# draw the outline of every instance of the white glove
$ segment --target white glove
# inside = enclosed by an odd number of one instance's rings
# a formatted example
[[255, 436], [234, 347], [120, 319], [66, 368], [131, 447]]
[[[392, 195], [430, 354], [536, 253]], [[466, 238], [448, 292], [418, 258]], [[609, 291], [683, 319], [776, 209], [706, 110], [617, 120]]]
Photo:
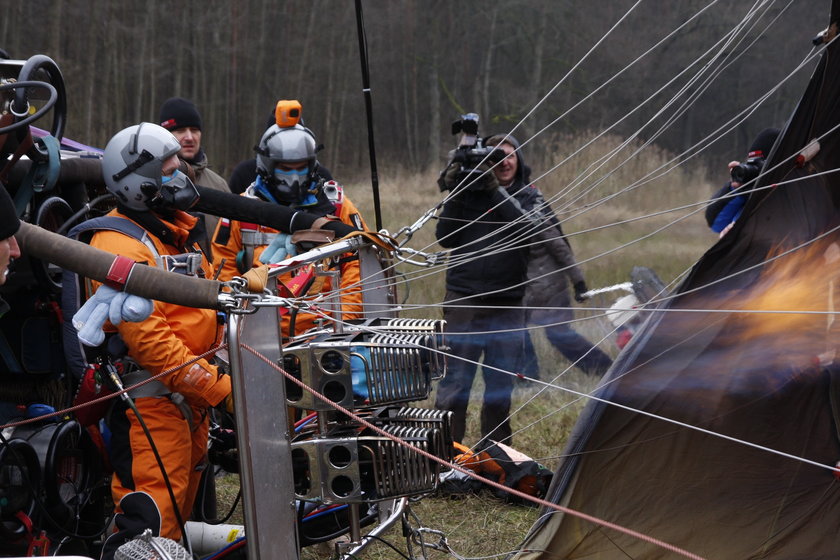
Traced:
[[264, 264], [274, 264], [297, 254], [296, 246], [291, 242], [292, 236], [284, 233], [278, 233], [272, 241], [259, 256], [258, 261]]
[[153, 309], [153, 302], [148, 299], [118, 291], [103, 284], [72, 317], [72, 324], [77, 330], [79, 341], [88, 346], [98, 346], [104, 342], [105, 334], [102, 328], [106, 320], [110, 320], [113, 325], [117, 325], [123, 320], [134, 322], [144, 321], [151, 313]]

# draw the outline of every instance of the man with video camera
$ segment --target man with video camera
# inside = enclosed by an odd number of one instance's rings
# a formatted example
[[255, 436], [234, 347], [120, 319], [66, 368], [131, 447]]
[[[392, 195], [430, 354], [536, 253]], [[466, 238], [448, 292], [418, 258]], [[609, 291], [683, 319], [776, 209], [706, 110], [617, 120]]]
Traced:
[[517, 200], [524, 193], [500, 188], [495, 174], [489, 169], [505, 155], [485, 147], [478, 137], [478, 115], [468, 114], [453, 125], [453, 133], [464, 133], [460, 147], [453, 152], [449, 164], [441, 173], [438, 183], [441, 189], [450, 193], [439, 218], [435, 233], [439, 245], [452, 250], [446, 273], [446, 293], [444, 307], [448, 343], [454, 356], [448, 361], [447, 374], [438, 386], [435, 408], [453, 411], [452, 434], [455, 441], [463, 441], [466, 427], [466, 413], [479, 359], [483, 358], [482, 372], [485, 388], [480, 424], [483, 440], [503, 441], [510, 444], [511, 429], [508, 417], [510, 408], [514, 373], [520, 368], [524, 343], [525, 310], [522, 306], [527, 272], [529, 225]]
[[[706, 209], [705, 214], [707, 224], [715, 233], [719, 233], [721, 237], [726, 234], [740, 215], [746, 202], [749, 190], [754, 186], [754, 182], [763, 169], [764, 163], [780, 132], [777, 128], [768, 128], [761, 131], [752, 144], [748, 153], [747, 160], [743, 162], [733, 161], [728, 164], [731, 180], [715, 193]], [[743, 193], [737, 195], [733, 193]]]

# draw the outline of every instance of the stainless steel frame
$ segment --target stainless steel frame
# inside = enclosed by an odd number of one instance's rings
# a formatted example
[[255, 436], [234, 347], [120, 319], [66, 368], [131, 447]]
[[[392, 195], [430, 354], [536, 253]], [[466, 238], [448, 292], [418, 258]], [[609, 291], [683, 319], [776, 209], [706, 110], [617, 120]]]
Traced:
[[231, 313], [227, 328], [239, 452], [243, 507], [249, 545], [248, 560], [297, 560], [299, 551], [294, 504], [291, 454], [285, 398], [285, 378], [268, 364], [240, 344], [249, 346], [276, 364], [282, 363], [278, 316], [269, 309], [246, 315]]

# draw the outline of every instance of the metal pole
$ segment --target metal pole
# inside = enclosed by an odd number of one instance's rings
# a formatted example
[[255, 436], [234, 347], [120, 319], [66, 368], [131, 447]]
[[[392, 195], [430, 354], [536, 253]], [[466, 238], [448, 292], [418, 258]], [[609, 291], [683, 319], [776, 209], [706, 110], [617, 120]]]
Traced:
[[248, 560], [298, 560], [299, 552], [294, 504], [291, 448], [289, 436], [284, 377], [263, 360], [241, 347], [246, 344], [276, 364], [281, 363], [282, 355], [278, 317], [275, 309], [269, 308], [247, 315], [231, 313], [227, 328], [239, 456], [243, 506], [248, 543]]

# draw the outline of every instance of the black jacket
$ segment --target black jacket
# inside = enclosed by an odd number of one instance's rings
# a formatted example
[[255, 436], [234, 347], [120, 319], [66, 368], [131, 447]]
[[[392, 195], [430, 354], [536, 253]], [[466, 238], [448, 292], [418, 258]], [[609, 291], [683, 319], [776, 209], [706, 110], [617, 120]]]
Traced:
[[[461, 193], [446, 203], [440, 216], [436, 229], [436, 237], [441, 246], [453, 249], [446, 275], [446, 289], [469, 296], [483, 296], [489, 299], [508, 298], [521, 298], [525, 291], [528, 249], [522, 247], [521, 241], [510, 247], [512, 240], [521, 239], [523, 234], [522, 215], [498, 190], [492, 192], [482, 191], [468, 191]], [[516, 219], [521, 220], [512, 226], [504, 227]], [[493, 208], [501, 202], [500, 207]]]
[[469, 296], [482, 296], [489, 299], [512, 298], [522, 298], [525, 293], [528, 261], [528, 244], [532, 226], [524, 216], [523, 207], [533, 207], [532, 197], [539, 195], [537, 189], [521, 188], [530, 170], [520, 162], [515, 182], [506, 189], [499, 188], [493, 191], [469, 189], [457, 194], [446, 203], [439, 217], [435, 233], [439, 244], [443, 247], [453, 249], [446, 275], [446, 289]]

